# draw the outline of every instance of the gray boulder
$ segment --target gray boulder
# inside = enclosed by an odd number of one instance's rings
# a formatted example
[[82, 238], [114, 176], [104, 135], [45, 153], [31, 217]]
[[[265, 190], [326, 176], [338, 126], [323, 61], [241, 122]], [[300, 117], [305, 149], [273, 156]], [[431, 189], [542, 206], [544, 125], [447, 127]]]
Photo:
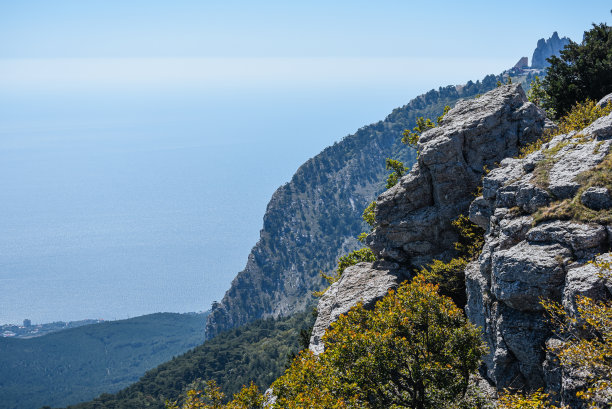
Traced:
[[396, 287], [409, 276], [408, 272], [400, 268], [398, 264], [383, 262], [370, 263], [362, 262], [346, 268], [339, 280], [332, 284], [328, 290], [322, 296], [317, 306], [317, 317], [312, 332], [309, 347], [316, 355], [324, 351], [324, 344], [322, 338], [328, 328], [341, 314], [345, 314], [353, 307], [361, 302], [366, 308], [371, 307], [392, 288]]
[[607, 188], [599, 187], [590, 187], [583, 192], [580, 198], [581, 201], [585, 206], [594, 210], [598, 210], [609, 209], [612, 205], [612, 198], [610, 197], [610, 193]]
[[598, 101], [597, 106], [599, 106], [603, 108], [607, 107], [608, 104], [612, 102], [612, 93], [605, 96], [601, 99]]

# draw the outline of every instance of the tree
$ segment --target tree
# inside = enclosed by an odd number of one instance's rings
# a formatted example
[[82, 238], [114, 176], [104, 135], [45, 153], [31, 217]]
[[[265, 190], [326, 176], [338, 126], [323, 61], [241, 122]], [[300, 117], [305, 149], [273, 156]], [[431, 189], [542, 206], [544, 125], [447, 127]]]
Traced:
[[223, 403], [225, 396], [214, 380], [206, 382], [204, 388], [200, 388], [192, 384], [187, 391], [183, 402], [179, 407], [178, 402], [166, 402], [166, 409], [261, 409], [264, 399], [263, 395], [259, 393], [257, 386], [251, 382], [250, 386], [244, 386], [239, 392], [235, 394], [232, 400], [226, 404]]
[[612, 92], [612, 28], [603, 23], [598, 25], [593, 24], [593, 28], [585, 33], [581, 45], [571, 41], [561, 52], [560, 58], [555, 56], [548, 59], [550, 65], [543, 83], [548, 97], [544, 102], [544, 107], [549, 110], [554, 110], [557, 117], [565, 115], [576, 102], [584, 101], [588, 98], [598, 100]]
[[548, 97], [544, 88], [542, 80], [536, 75], [533, 81], [531, 82], [530, 87], [527, 93], [528, 100], [533, 103], [539, 107], [542, 107], [544, 102]]
[[419, 139], [421, 134], [427, 130], [435, 127], [440, 124], [444, 117], [450, 110], [450, 106], [446, 105], [442, 114], [442, 115], [438, 117], [435, 124], [431, 119], [422, 117], [416, 117], [416, 126], [411, 130], [407, 129], [403, 132], [402, 143], [406, 144], [415, 150]]
[[337, 407], [381, 408], [398, 407], [420, 409], [444, 407], [457, 407], [467, 393], [469, 376], [476, 370], [485, 349], [480, 336], [480, 331], [467, 321], [461, 310], [456, 307], [449, 298], [439, 295], [437, 286], [427, 283], [418, 275], [411, 283], [405, 283], [378, 302], [372, 311], [359, 305], [338, 319], [324, 336], [325, 350], [318, 358], [304, 352], [289, 370], [273, 386], [282, 408], [304, 407], [297, 404], [302, 400], [312, 401], [317, 398], [327, 400]]
[[388, 176], [385, 188], [389, 189], [395, 185], [399, 180], [403, 176], [404, 176], [409, 169], [405, 167], [403, 163], [400, 161], [388, 158], [386, 160], [386, 169], [394, 171]]

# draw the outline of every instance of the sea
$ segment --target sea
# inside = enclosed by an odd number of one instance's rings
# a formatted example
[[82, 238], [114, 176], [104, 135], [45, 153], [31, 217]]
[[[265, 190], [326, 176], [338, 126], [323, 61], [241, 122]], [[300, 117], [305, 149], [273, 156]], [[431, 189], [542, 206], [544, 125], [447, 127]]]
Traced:
[[261, 86], [163, 86], [154, 84], [134, 86], [18, 87], [0, 87], [0, 324], [19, 323], [26, 319], [36, 323], [90, 319], [122, 319], [155, 312], [194, 312], [208, 310], [214, 301], [219, 301], [237, 273], [244, 268], [250, 250], [258, 240], [266, 206], [275, 189], [287, 182], [300, 165], [326, 147], [361, 127], [384, 118], [394, 108], [405, 104], [413, 97], [439, 85], [460, 82], [455, 78], [422, 80], [417, 77], [399, 83], [370, 81], [316, 84], [267, 83]]
[[206, 91], [140, 89], [126, 92], [95, 90], [75, 93], [51, 92], [4, 95], [0, 96], [0, 324], [20, 322], [26, 318], [36, 323], [94, 318], [119, 319], [160, 311], [182, 312], [207, 310], [213, 301], [220, 300], [235, 275], [244, 267], [250, 249], [257, 242], [266, 205], [275, 189], [288, 181], [302, 162], [361, 126], [383, 118], [401, 99], [357, 89], [269, 89], [241, 91]]

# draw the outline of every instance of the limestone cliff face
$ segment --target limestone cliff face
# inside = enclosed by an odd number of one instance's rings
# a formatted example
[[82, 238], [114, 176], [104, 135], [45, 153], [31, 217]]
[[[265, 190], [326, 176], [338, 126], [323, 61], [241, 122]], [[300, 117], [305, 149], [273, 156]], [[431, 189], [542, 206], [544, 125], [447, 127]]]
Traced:
[[360, 129], [309, 160], [297, 170], [291, 181], [277, 190], [268, 205], [259, 241], [251, 251], [244, 270], [237, 275], [221, 302], [214, 304], [207, 323], [207, 337], [211, 338], [222, 331], [261, 318], [288, 315], [301, 310], [314, 302], [311, 293], [322, 288], [324, 284], [319, 275], [319, 271], [333, 271], [338, 257], [356, 248], [358, 244], [355, 237], [366, 229], [361, 218], [363, 210], [383, 189], [386, 177], [385, 158], [389, 157], [403, 161], [409, 167], [414, 161], [414, 152], [399, 142], [404, 129], [413, 127], [417, 116], [433, 117], [440, 114], [446, 104], [453, 105], [460, 98], [473, 96], [493, 88], [499, 77], [489, 75], [481, 82], [469, 82], [461, 87], [450, 86], [431, 91], [414, 99], [408, 104], [395, 110], [384, 120]]
[[[557, 136], [540, 150], [522, 159], [506, 159], [483, 179], [483, 195], [473, 202], [470, 208], [470, 219], [487, 230], [483, 251], [478, 261], [470, 264], [466, 272], [468, 303], [466, 311], [471, 321], [482, 327], [489, 350], [485, 363], [487, 376], [499, 388], [510, 387], [543, 388], [559, 392], [565, 403], [578, 407], [580, 403], [575, 400], [575, 388], [581, 384], [574, 374], [562, 373], [545, 351], [548, 344], [557, 342], [546, 323], [540, 299], [550, 299], [562, 303], [567, 312], [574, 312], [576, 295], [584, 295], [598, 299], [610, 298], [610, 289], [597, 274], [597, 269], [586, 262], [599, 255], [610, 251], [611, 225], [601, 221], [612, 205], [609, 192], [603, 187], [588, 187], [580, 176], [594, 169], [610, 153], [612, 133], [612, 115], [601, 119], [578, 133]], [[592, 222], [577, 220], [549, 211], [565, 200], [577, 199], [595, 214]], [[549, 219], [538, 219], [544, 208], [548, 210]]]
[[318, 304], [318, 316], [311, 340], [311, 349], [316, 352], [322, 351], [321, 338], [325, 330], [336, 317], [360, 301], [371, 304], [386, 293], [389, 288], [395, 286], [413, 270], [437, 258], [448, 259], [453, 253], [453, 243], [458, 239], [450, 222], [461, 214], [466, 214], [486, 167], [491, 168], [505, 157], [518, 154], [518, 148], [540, 136], [545, 123], [545, 115], [536, 106], [528, 102], [520, 85], [516, 84], [497, 88], [477, 98], [460, 101], [445, 117], [441, 125], [422, 134], [418, 143], [419, 157], [409, 174], [402, 178], [398, 184], [378, 197], [376, 207], [376, 229], [368, 236], [367, 243], [378, 255], [382, 262], [373, 264], [363, 263], [346, 270], [340, 280], [327, 291]]
[[396, 185], [379, 196], [376, 205], [376, 229], [368, 236], [367, 243], [382, 259], [403, 264], [416, 269], [434, 258], [444, 260], [451, 256], [453, 244], [458, 239], [450, 222], [462, 213], [466, 214], [486, 168], [492, 168], [504, 158], [516, 155], [520, 147], [539, 137], [545, 125], [545, 114], [528, 100], [520, 85], [516, 84], [497, 88], [478, 98], [459, 102], [446, 116], [441, 125], [422, 134], [418, 142], [419, 159], [409, 174]]
[[547, 68], [550, 64], [545, 60], [552, 56], [559, 56], [561, 50], [570, 43], [570, 39], [566, 37], [560, 38], [557, 32], [553, 32], [553, 36], [546, 40], [543, 38], [538, 41], [536, 49], [534, 51], [532, 58], [532, 68]]

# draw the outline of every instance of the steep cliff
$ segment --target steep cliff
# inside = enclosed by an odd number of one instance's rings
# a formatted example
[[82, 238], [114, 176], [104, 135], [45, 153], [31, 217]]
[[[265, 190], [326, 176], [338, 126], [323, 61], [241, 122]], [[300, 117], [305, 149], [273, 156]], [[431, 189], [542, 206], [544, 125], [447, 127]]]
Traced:
[[540, 136], [546, 123], [544, 113], [528, 101], [520, 85], [514, 84], [497, 88], [477, 98], [460, 101], [445, 117], [439, 126], [422, 134], [418, 143], [419, 158], [409, 174], [403, 177], [397, 185], [381, 194], [376, 201], [376, 227], [366, 241], [382, 261], [374, 264], [363, 263], [345, 271], [340, 280], [327, 291], [318, 304], [318, 316], [311, 340], [311, 350], [318, 352], [322, 351], [321, 338], [326, 328], [340, 313], [345, 312], [359, 301], [370, 304], [384, 295], [389, 288], [396, 285], [412, 271], [436, 259], [448, 260], [454, 253], [453, 243], [459, 239], [450, 222], [461, 214], [466, 214], [485, 170], [506, 157], [516, 155], [521, 147]]
[[612, 115], [600, 119], [581, 131], [558, 136], [537, 151], [521, 159], [506, 159], [484, 178], [482, 194], [470, 206], [470, 219], [486, 229], [485, 245], [478, 261], [470, 264], [466, 272], [468, 303], [466, 310], [468, 317], [483, 329], [489, 352], [485, 359], [487, 377], [499, 388], [522, 387], [533, 390], [542, 387], [559, 393], [565, 403], [580, 407], [575, 397], [576, 388], [581, 385], [580, 377], [561, 371], [552, 357], [546, 355], [546, 347], [560, 341], [553, 337], [540, 304], [541, 299], [550, 299], [562, 303], [567, 312], [575, 312], [575, 295], [584, 295], [598, 299], [610, 298], [612, 288], [606, 286], [597, 269], [587, 261], [610, 250], [611, 213], [612, 202], [608, 188], [611, 169], [610, 156], [612, 132]]
[[390, 157], [402, 160], [409, 167], [414, 161], [414, 152], [400, 143], [403, 130], [413, 127], [417, 116], [432, 117], [441, 114], [444, 105], [453, 105], [460, 98], [467, 98], [494, 88], [499, 77], [489, 75], [481, 82], [469, 82], [461, 87], [450, 86], [431, 91], [414, 99], [404, 106], [393, 111], [385, 120], [362, 128], [326, 149], [300, 167], [290, 181], [275, 192], [267, 208], [259, 241], [252, 250], [244, 270], [237, 275], [221, 302], [214, 305], [207, 323], [207, 337], [212, 337], [222, 331], [263, 317], [287, 315], [303, 309], [314, 301], [310, 294], [324, 286], [318, 272], [332, 270], [339, 256], [357, 247], [356, 235], [365, 230], [361, 217], [364, 208], [384, 189], [385, 169], [385, 158]]
[[557, 32], [554, 32], [552, 36], [548, 39], [543, 38], [538, 41], [536, 49], [534, 51], [532, 58], [532, 68], [547, 68], [550, 64], [545, 60], [552, 56], [559, 56], [561, 50], [570, 43], [570, 39], [566, 37], [560, 38]]

